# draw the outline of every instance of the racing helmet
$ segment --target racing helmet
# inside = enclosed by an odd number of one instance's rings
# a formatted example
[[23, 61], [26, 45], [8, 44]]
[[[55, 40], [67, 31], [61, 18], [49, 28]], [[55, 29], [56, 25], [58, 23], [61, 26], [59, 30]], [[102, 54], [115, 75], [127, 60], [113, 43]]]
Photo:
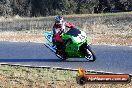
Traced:
[[62, 25], [63, 24], [63, 20], [64, 20], [62, 16], [56, 16], [55, 19], [55, 23], [58, 25]]

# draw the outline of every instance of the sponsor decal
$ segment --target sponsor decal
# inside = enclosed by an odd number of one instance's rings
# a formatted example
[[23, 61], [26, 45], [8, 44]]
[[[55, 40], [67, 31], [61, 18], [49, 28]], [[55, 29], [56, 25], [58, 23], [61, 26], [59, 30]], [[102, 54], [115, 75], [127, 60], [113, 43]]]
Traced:
[[104, 73], [100, 74], [86, 74], [86, 71], [83, 69], [79, 68], [78, 70], [79, 74], [76, 78], [77, 83], [81, 85], [85, 84], [86, 83], [130, 83], [131, 79], [130, 75], [126, 74], [102, 74]]

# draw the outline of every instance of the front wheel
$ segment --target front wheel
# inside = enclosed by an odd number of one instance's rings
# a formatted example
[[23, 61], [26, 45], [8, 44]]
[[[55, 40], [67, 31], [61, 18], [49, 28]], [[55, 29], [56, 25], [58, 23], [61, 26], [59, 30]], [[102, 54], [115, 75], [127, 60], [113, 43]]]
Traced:
[[87, 48], [85, 48], [86, 52], [85, 57], [88, 61], [93, 62], [97, 59], [96, 58], [95, 54], [91, 48], [89, 47], [91, 46], [87, 46]]

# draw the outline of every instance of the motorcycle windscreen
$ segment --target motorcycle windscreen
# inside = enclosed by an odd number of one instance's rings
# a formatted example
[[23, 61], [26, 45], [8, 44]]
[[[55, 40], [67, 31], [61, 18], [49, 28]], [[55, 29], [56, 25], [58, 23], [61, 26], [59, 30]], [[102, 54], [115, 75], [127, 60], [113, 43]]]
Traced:
[[72, 36], [73, 43], [74, 42], [79, 43], [83, 43], [81, 42], [85, 41], [86, 37], [87, 37], [85, 32], [78, 30], [80, 29], [74, 28], [72, 29], [71, 29], [65, 34]]
[[82, 30], [80, 35], [79, 33], [77, 37], [73, 37], [73, 40], [77, 43], [81, 43], [85, 41], [86, 39], [86, 33], [84, 32]]

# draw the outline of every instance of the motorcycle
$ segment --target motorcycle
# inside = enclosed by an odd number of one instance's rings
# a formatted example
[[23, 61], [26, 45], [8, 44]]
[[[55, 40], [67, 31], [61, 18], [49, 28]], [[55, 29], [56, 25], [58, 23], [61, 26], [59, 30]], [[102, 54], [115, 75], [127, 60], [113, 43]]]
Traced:
[[[45, 37], [48, 41], [48, 43], [45, 43], [45, 46], [52, 50], [55, 54], [56, 52], [56, 54], [56, 56], [63, 60], [65, 60], [69, 58], [85, 58], [89, 61], [93, 61], [92, 62], [96, 60], [96, 58], [95, 54], [88, 44], [88, 41], [87, 36], [85, 32], [80, 30], [81, 29], [75, 28], [71, 28], [71, 29], [67, 31], [68, 32], [62, 34], [61, 36], [62, 38], [65, 42], [65, 53], [59, 52], [56, 50], [58, 49], [54, 46], [53, 45], [53, 38], [52, 40], [53, 36], [53, 33], [51, 32], [45, 32], [44, 35]], [[57, 54], [56, 51], [57, 52], [58, 52]]]

